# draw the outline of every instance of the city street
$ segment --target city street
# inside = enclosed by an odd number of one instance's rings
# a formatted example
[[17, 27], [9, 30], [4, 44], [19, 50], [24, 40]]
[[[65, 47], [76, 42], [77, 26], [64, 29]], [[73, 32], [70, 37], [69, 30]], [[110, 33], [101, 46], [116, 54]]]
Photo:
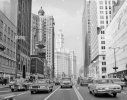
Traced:
[[[9, 88], [7, 89], [8, 88], [3, 89], [3, 93], [1, 89], [0, 94], [0, 95], [9, 94], [15, 95], [15, 99], [18, 100], [126, 100], [127, 98], [127, 86], [123, 91], [122, 89], [122, 93], [118, 94], [116, 98], [115, 98], [110, 95], [102, 95], [98, 97], [93, 96], [95, 95], [90, 94], [87, 87], [83, 86], [82, 87], [78, 85], [74, 86], [72, 87], [74, 88], [62, 88], [61, 90], [60, 86], [56, 86], [54, 87], [54, 91], [50, 93], [45, 92], [41, 92], [36, 94], [31, 94], [30, 91], [24, 91], [14, 92], [12, 93]], [[5, 92], [6, 91], [8, 92]]]

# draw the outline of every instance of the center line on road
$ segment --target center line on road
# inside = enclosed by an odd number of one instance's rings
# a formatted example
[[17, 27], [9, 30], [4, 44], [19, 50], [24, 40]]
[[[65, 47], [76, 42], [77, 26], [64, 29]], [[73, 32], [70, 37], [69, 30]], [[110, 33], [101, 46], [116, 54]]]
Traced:
[[48, 100], [57, 90], [61, 87], [59, 87], [48, 96], [43, 100]]
[[78, 100], [84, 100], [80, 93], [79, 92], [74, 85], [74, 90], [78, 98]]
[[28, 93], [28, 91], [15, 95], [18, 96]]

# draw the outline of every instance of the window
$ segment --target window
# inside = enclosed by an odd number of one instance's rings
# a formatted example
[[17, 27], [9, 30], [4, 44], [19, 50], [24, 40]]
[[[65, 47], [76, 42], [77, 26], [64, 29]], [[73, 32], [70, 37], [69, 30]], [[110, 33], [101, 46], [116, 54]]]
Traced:
[[105, 41], [101, 41], [101, 44], [105, 44]]
[[10, 27], [8, 27], [8, 34], [10, 34]]
[[108, 21], [106, 21], [106, 24], [108, 24]]
[[13, 38], [13, 30], [11, 30], [11, 35]]
[[104, 19], [104, 16], [100, 16], [100, 19]]
[[105, 49], [105, 46], [101, 46], [101, 49]]
[[0, 20], [0, 27], [3, 28], [3, 22], [4, 21]]
[[106, 65], [106, 62], [102, 62], [102, 65]]
[[4, 35], [4, 41], [6, 44], [6, 35]]
[[5, 23], [5, 27], [4, 29], [7, 33], [7, 25]]
[[101, 34], [104, 34], [104, 31], [101, 31]]
[[104, 24], [104, 21], [100, 21], [100, 24]]
[[109, 14], [111, 14], [111, 11], [109, 11]]
[[103, 57], [103, 60], [105, 60], [105, 57]]
[[100, 6], [100, 9], [103, 9], [103, 6]]
[[102, 67], [102, 73], [105, 73], [106, 71], [106, 67]]
[[8, 44], [10, 44], [10, 38], [8, 38]]
[[3, 37], [3, 33], [1, 32], [0, 32], [0, 39], [1, 41]]
[[100, 4], [103, 4], [103, 1], [99, 1]]
[[100, 14], [103, 14], [103, 11], [100, 11]]

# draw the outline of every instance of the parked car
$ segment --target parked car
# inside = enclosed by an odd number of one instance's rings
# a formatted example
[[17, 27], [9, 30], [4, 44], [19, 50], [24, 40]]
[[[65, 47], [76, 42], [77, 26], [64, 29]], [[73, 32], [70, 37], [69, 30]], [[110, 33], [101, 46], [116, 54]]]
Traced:
[[98, 96], [100, 94], [112, 94], [115, 98], [117, 95], [117, 93], [121, 93], [121, 86], [117, 84], [114, 84], [112, 80], [107, 78], [103, 79], [95, 79], [92, 81], [94, 82], [88, 85], [89, 92], [95, 95], [96, 96]]
[[116, 78], [111, 78], [111, 81], [112, 79], [114, 83], [120, 85], [123, 90], [123, 87], [127, 86], [126, 85], [126, 83], [122, 81], [120, 80], [122, 79]]
[[62, 78], [62, 79], [60, 84], [62, 89], [64, 87], [68, 87], [72, 88], [73, 87], [73, 83], [71, 79], [72, 78]]
[[10, 85], [10, 88], [12, 92], [22, 90], [27, 90], [27, 87], [25, 83], [24, 85], [24, 79], [15, 79], [14, 83]]
[[53, 91], [53, 82], [51, 80], [47, 79], [41, 79], [39, 80], [38, 80], [30, 86], [30, 88], [31, 94], [36, 93], [39, 91], [47, 91], [48, 92]]

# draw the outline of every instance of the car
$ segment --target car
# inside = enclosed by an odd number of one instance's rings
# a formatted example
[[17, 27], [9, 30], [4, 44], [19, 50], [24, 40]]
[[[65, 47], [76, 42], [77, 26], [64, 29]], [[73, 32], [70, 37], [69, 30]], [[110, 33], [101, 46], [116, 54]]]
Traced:
[[80, 82], [80, 86], [88, 86], [88, 80], [86, 79], [82, 79]]
[[53, 91], [53, 82], [49, 79], [40, 79], [38, 80], [30, 86], [30, 90], [31, 94], [37, 93], [39, 91], [47, 91], [48, 92]]
[[112, 79], [114, 83], [120, 85], [123, 90], [123, 87], [126, 87], [126, 83], [121, 81], [121, 79], [117, 78], [111, 78], [111, 81]]
[[15, 82], [14, 83], [10, 85], [10, 88], [12, 92], [22, 90], [27, 90], [27, 88], [25, 84], [24, 83], [24, 79], [15, 79]]
[[62, 78], [60, 85], [62, 89], [64, 87], [68, 87], [72, 88], [73, 87], [73, 83], [71, 79], [72, 78]]
[[54, 81], [55, 85], [60, 85], [60, 80], [59, 79], [55, 79]]
[[100, 79], [94, 79], [92, 83], [88, 85], [88, 88], [90, 93], [96, 95], [94, 96], [99, 96], [99, 94], [112, 94], [115, 98], [117, 95], [117, 93], [121, 93], [121, 86], [117, 84], [114, 84], [112, 80], [107, 78], [104, 78]]

